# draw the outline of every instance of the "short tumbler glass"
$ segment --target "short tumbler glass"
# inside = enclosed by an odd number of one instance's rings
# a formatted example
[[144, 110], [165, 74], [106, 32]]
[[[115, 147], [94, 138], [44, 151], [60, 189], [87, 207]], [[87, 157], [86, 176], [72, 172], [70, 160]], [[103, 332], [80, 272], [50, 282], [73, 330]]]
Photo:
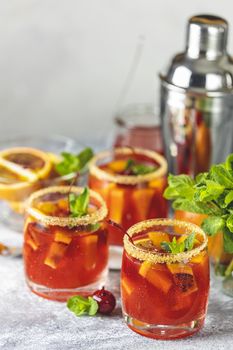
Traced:
[[[158, 339], [175, 339], [189, 336], [200, 330], [204, 323], [207, 307], [209, 288], [209, 261], [207, 251], [207, 238], [203, 230], [193, 224], [176, 220], [166, 219], [156, 219], [145, 221], [132, 226], [124, 237], [124, 249], [122, 265], [121, 285], [123, 316], [127, 325], [134, 331], [145, 336]], [[196, 233], [193, 249], [175, 254], [161, 251], [161, 241], [169, 242], [175, 237], [180, 242], [187, 238], [191, 233]]]
[[64, 301], [74, 294], [89, 295], [105, 283], [108, 266], [108, 243], [106, 225], [104, 220], [107, 214], [107, 210], [104, 202], [100, 196], [93, 191], [90, 191], [90, 197], [89, 214], [78, 218], [67, 215], [68, 193], [80, 194], [83, 190], [81, 187], [58, 186], [39, 190], [30, 196], [27, 209], [27, 215], [24, 232], [24, 260], [26, 281], [30, 289], [35, 293], [46, 298], [60, 301]]

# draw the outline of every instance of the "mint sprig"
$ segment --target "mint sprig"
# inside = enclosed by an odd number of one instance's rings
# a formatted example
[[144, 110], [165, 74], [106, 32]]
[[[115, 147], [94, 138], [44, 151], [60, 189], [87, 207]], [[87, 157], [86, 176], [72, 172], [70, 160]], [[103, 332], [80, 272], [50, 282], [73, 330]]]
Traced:
[[203, 214], [208, 216], [203, 222], [202, 227], [208, 235], [213, 236], [219, 232], [223, 232], [224, 240], [224, 250], [229, 253], [233, 253], [233, 154], [230, 154], [224, 163], [213, 165], [209, 172], [199, 174], [194, 180], [186, 175], [169, 175], [168, 180], [168, 186], [164, 193], [165, 198], [173, 201], [173, 208], [176, 210], [180, 210]]
[[98, 309], [98, 304], [94, 298], [89, 296], [89, 297], [86, 298], [81, 296], [75, 296], [68, 299], [67, 304], [68, 309], [72, 312], [77, 316], [81, 316], [86, 315], [93, 316], [97, 313]]
[[79, 218], [87, 214], [88, 212], [88, 207], [90, 199], [90, 195], [89, 190], [86, 186], [83, 191], [80, 195], [77, 195], [73, 193], [69, 193], [68, 200], [69, 201], [70, 215], [71, 217], [75, 217]]
[[177, 241], [176, 237], [173, 237], [172, 242], [161, 242], [161, 248], [165, 251], [169, 253], [176, 254], [181, 253], [187, 251], [189, 251], [193, 249], [195, 237], [195, 233], [191, 233], [184, 241], [180, 242]]
[[125, 171], [130, 173], [133, 175], [143, 175], [148, 174], [152, 172], [156, 171], [157, 167], [155, 166], [151, 166], [140, 163], [138, 163], [132, 159], [128, 159], [126, 166]]
[[85, 149], [81, 151], [78, 155], [72, 154], [73, 153], [63, 152], [61, 153], [62, 159], [62, 161], [56, 165], [55, 169], [59, 175], [64, 176], [72, 173], [76, 173], [79, 172], [84, 169], [88, 162], [90, 161], [94, 154], [91, 148], [85, 148]]

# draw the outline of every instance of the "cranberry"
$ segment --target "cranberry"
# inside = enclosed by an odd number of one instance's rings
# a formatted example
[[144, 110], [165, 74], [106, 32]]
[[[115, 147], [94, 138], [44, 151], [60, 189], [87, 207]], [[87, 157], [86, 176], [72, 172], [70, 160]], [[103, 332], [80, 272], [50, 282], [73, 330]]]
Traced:
[[105, 289], [103, 286], [101, 290], [99, 290], [95, 291], [92, 296], [94, 300], [98, 303], [99, 309], [98, 307], [98, 312], [104, 314], [110, 314], [113, 310], [114, 309], [116, 304], [116, 300], [113, 294]]

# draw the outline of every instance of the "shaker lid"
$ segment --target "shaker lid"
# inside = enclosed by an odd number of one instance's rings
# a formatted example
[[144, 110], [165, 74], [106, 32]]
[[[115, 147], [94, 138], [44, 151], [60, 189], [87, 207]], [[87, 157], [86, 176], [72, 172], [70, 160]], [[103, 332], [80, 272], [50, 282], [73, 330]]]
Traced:
[[179, 54], [174, 57], [166, 73], [159, 76], [164, 83], [170, 84], [178, 88], [194, 90], [203, 93], [215, 92], [224, 93], [233, 90], [233, 60], [227, 53], [228, 24], [226, 20], [220, 17], [209, 15], [198, 15], [190, 18], [187, 26], [186, 47], [185, 52]]

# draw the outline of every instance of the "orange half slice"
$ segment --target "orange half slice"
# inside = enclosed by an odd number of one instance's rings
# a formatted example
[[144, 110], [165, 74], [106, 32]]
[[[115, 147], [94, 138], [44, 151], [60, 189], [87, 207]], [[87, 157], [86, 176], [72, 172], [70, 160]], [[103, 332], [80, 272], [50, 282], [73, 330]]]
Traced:
[[25, 198], [33, 191], [37, 188], [35, 185], [37, 181], [48, 177], [53, 167], [53, 163], [50, 156], [46, 153], [37, 149], [20, 147], [18, 148], [12, 148], [0, 152], [0, 198], [11, 201], [19, 201]]

